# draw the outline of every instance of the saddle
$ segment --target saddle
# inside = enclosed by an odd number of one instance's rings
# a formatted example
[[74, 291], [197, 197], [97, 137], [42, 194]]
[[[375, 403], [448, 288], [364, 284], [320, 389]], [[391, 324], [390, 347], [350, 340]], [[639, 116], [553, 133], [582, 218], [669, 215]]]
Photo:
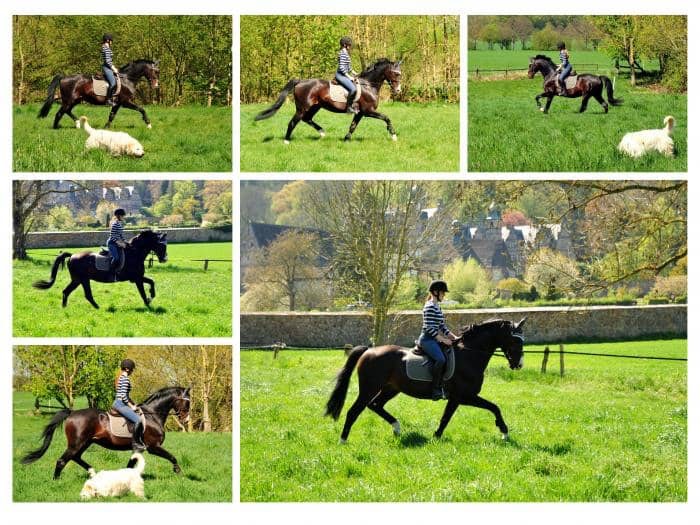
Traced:
[[[332, 101], [340, 103], [346, 103], [348, 96], [348, 90], [341, 85], [333, 78], [330, 82], [330, 97]], [[361, 88], [361, 83], [355, 79], [354, 83], [356, 87], [356, 94], [353, 103], [358, 101], [362, 93]]]
[[[133, 435], [134, 424], [128, 420], [113, 408], [111, 408], [104, 414], [100, 414], [100, 417], [108, 417], [109, 431], [116, 437], [131, 438]], [[146, 422], [145, 417], [141, 415], [141, 420], [145, 427]]]
[[577, 79], [578, 75], [574, 75], [572, 74], [565, 79], [565, 85], [567, 89], [573, 89], [577, 83]]
[[[432, 376], [433, 360], [425, 354], [417, 341], [415, 345], [402, 359], [405, 363], [407, 376], [413, 380], [431, 382]], [[446, 358], [446, 362], [443, 375], [443, 381], [447, 381], [453, 376], [455, 368], [455, 355], [452, 347], [442, 348]]]
[[[98, 271], [110, 271], [111, 267], [111, 256], [109, 250], [105, 247], [101, 247], [100, 252], [95, 254], [95, 266]], [[124, 270], [126, 259], [125, 246], [118, 246], [119, 254], [119, 263], [115, 270], [119, 273]]]
[[[98, 96], [106, 96], [109, 85], [104, 79], [103, 74], [97, 74], [92, 76], [93, 88], [93, 92]], [[116, 86], [112, 96], [119, 95], [122, 85], [120, 75], [115, 75], [116, 81]]]

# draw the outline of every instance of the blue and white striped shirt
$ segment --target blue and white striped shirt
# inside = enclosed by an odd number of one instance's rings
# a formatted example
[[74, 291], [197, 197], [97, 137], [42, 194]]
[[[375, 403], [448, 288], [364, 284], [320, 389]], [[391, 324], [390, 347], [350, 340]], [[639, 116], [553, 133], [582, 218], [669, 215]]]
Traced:
[[111, 224], [110, 235], [108, 241], [125, 241], [124, 236], [124, 224], [121, 220], [114, 219]]
[[564, 66], [568, 65], [569, 61], [569, 52], [564, 49], [563, 49], [559, 52], [559, 56], [562, 66]]
[[117, 385], [116, 394], [116, 399], [128, 404], [132, 402], [129, 396], [130, 395], [131, 385], [130, 379], [126, 373], [122, 373], [119, 378]]
[[112, 69], [113, 65], [112, 61], [113, 59], [113, 52], [111, 47], [107, 43], [103, 43], [101, 50], [101, 55], [103, 63], [102, 64]]
[[430, 337], [435, 338], [441, 331], [448, 335], [451, 333], [446, 325], [445, 317], [438, 303], [431, 299], [425, 303], [423, 310], [423, 322], [422, 329], [423, 333]]
[[348, 75], [352, 69], [350, 56], [346, 48], [341, 48], [338, 57], [338, 71], [344, 75]]

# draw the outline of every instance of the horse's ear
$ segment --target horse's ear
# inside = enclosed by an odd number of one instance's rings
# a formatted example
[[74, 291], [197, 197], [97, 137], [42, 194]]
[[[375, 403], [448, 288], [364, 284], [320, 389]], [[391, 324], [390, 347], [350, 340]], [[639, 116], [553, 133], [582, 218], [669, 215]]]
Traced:
[[522, 326], [526, 320], [527, 318], [528, 317], [523, 317], [514, 327], [515, 330], [518, 330], [522, 328]]
[[154, 63], [155, 66], [159, 66], [160, 60], [158, 59], [159, 60], [155, 60]]
[[397, 62], [397, 66], [400, 66], [402, 64], [403, 60], [403, 58], [402, 58]]
[[529, 63], [532, 64], [534, 61], [534, 57], [530, 57], [529, 59]]

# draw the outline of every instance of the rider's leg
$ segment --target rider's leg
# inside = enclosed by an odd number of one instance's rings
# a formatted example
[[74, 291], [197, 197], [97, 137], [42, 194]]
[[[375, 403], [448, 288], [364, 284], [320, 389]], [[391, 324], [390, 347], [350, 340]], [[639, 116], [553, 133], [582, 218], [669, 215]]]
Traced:
[[106, 97], [106, 105], [113, 106], [114, 104], [112, 98], [114, 90], [116, 86], [116, 80], [113, 71], [109, 68], [103, 65], [102, 69], [105, 80], [108, 82], [108, 87]]
[[433, 400], [444, 399], [444, 394], [442, 386], [442, 379], [444, 368], [446, 362], [445, 357], [441, 349], [438, 341], [434, 338], [422, 334], [419, 340], [422, 350], [432, 358], [434, 362], [432, 371], [431, 394]]
[[346, 112], [351, 113], [357, 113], [357, 110], [353, 108], [353, 104], [356, 93], [356, 88], [354, 84], [350, 78], [344, 75], [339, 72], [336, 72], [335, 78], [348, 92], [348, 96], [346, 108]]

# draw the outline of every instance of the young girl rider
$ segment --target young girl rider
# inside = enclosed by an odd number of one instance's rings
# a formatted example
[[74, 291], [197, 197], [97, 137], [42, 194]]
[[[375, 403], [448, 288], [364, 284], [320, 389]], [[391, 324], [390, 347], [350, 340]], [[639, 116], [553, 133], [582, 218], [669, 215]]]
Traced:
[[357, 89], [350, 75], [357, 76], [357, 73], [352, 70], [350, 55], [350, 51], [352, 47], [352, 41], [350, 37], [346, 36], [340, 39], [340, 49], [338, 55], [338, 66], [335, 77], [339, 84], [348, 90], [348, 97], [347, 101], [346, 112], [351, 113], [358, 113], [358, 110], [353, 107], [353, 103]]
[[441, 383], [446, 360], [439, 344], [452, 345], [453, 341], [459, 339], [446, 326], [444, 315], [439, 305], [448, 291], [446, 281], [436, 280], [429, 285], [429, 295], [423, 309], [423, 319], [422, 330], [419, 340], [419, 344], [426, 354], [434, 360], [431, 394], [433, 400], [439, 400], [445, 398]]
[[144, 428], [140, 415], [140, 410], [130, 398], [131, 382], [129, 377], [133, 372], [135, 368], [135, 362], [130, 359], [125, 359], [121, 361], [120, 372], [115, 381], [116, 395], [112, 407], [123, 416], [134, 424], [132, 440], [132, 448], [134, 452], [143, 452], [146, 448], [143, 440]]

